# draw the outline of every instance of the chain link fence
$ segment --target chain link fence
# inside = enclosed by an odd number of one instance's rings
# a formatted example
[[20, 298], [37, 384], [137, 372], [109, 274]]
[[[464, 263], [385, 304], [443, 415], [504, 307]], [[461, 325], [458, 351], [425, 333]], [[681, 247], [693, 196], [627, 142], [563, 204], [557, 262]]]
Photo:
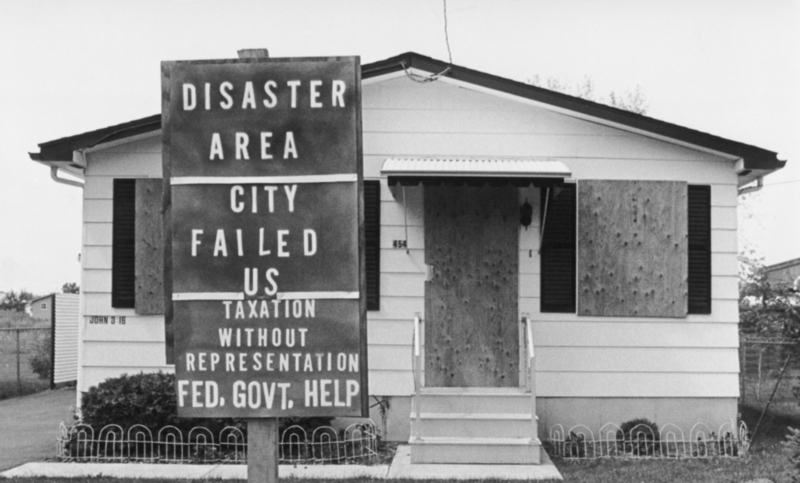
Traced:
[[771, 399], [770, 409], [785, 414], [798, 414], [800, 410], [800, 347], [794, 342], [778, 339], [742, 338], [740, 346], [740, 401], [743, 405], [763, 409]]
[[12, 329], [0, 329], [0, 399], [18, 396], [44, 390], [50, 386], [51, 357], [51, 328], [14, 328]]

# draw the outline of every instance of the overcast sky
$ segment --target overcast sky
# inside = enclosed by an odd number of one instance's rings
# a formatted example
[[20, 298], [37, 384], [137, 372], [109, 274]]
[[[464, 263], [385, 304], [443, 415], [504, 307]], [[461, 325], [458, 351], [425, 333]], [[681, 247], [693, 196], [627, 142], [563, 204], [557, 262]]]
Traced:
[[[0, 158], [3, 167], [0, 177], [0, 291], [25, 288], [38, 294], [59, 290], [63, 282], [80, 282], [78, 255], [81, 250], [81, 189], [53, 183], [46, 167], [29, 160], [27, 153], [43, 142], [159, 113], [160, 107], [160, 61], [235, 57], [237, 49], [268, 47], [272, 56], [360, 55], [364, 64], [410, 51], [447, 61], [442, 1], [269, 1], [201, 0], [151, 1], [4, 0], [0, 5]], [[800, 256], [800, 0], [534, 1], [449, 1], [447, 18], [453, 63], [515, 80], [552, 77], [573, 84], [590, 76], [599, 94], [640, 88], [647, 97], [650, 116], [777, 152], [790, 162], [785, 171], [769, 176], [753, 210], [757, 221], [747, 225], [769, 264]]]

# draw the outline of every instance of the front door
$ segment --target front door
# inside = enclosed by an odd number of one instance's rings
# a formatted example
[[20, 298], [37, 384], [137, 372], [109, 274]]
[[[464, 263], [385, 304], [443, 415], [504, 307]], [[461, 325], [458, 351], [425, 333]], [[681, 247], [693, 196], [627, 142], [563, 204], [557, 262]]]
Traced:
[[425, 285], [425, 385], [431, 387], [518, 387], [519, 355], [518, 289], [519, 223], [517, 189], [513, 187], [466, 187], [426, 186], [424, 194], [425, 214], [425, 262], [432, 267], [430, 279]]

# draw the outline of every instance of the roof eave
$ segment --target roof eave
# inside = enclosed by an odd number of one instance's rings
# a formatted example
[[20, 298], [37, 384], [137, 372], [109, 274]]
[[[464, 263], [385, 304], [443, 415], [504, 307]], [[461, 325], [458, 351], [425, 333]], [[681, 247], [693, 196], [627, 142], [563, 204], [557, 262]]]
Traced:
[[[644, 131], [707, 149], [724, 153], [743, 160], [743, 169], [766, 174], [784, 167], [786, 161], [779, 160], [774, 152], [620, 109], [516, 81], [444, 62], [411, 52], [361, 66], [363, 79], [374, 78], [412, 68], [436, 74], [448, 69], [443, 75], [453, 79], [564, 109], [637, 130]], [[154, 131], [161, 129], [161, 114], [152, 116], [105, 128], [40, 144], [40, 153], [30, 153], [31, 159], [42, 163], [72, 161], [74, 151], [88, 148], [104, 143]]]
[[432, 58], [411, 52], [363, 66], [362, 79], [376, 77], [412, 68], [435, 74], [450, 68], [443, 76], [535, 101], [547, 104], [612, 123], [656, 134], [715, 151], [732, 155], [743, 160], [745, 169], [773, 171], [784, 167], [786, 161], [779, 160], [775, 152], [688, 128], [624, 110], [505, 78], [455, 65], [445, 63]]

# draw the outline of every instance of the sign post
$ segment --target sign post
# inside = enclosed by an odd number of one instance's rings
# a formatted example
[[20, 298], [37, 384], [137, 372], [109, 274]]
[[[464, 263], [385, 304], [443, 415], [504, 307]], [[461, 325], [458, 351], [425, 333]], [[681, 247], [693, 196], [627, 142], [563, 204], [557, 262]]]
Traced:
[[162, 116], [165, 189], [165, 231], [171, 246], [165, 261], [165, 285], [172, 298], [167, 313], [167, 340], [173, 340], [179, 417], [248, 418], [248, 481], [277, 481], [278, 418], [284, 417], [368, 415], [366, 337], [366, 308], [364, 294], [363, 216], [360, 101], [360, 66], [358, 57], [273, 59], [255, 58], [214, 61], [166, 62], [162, 64], [163, 105]]

